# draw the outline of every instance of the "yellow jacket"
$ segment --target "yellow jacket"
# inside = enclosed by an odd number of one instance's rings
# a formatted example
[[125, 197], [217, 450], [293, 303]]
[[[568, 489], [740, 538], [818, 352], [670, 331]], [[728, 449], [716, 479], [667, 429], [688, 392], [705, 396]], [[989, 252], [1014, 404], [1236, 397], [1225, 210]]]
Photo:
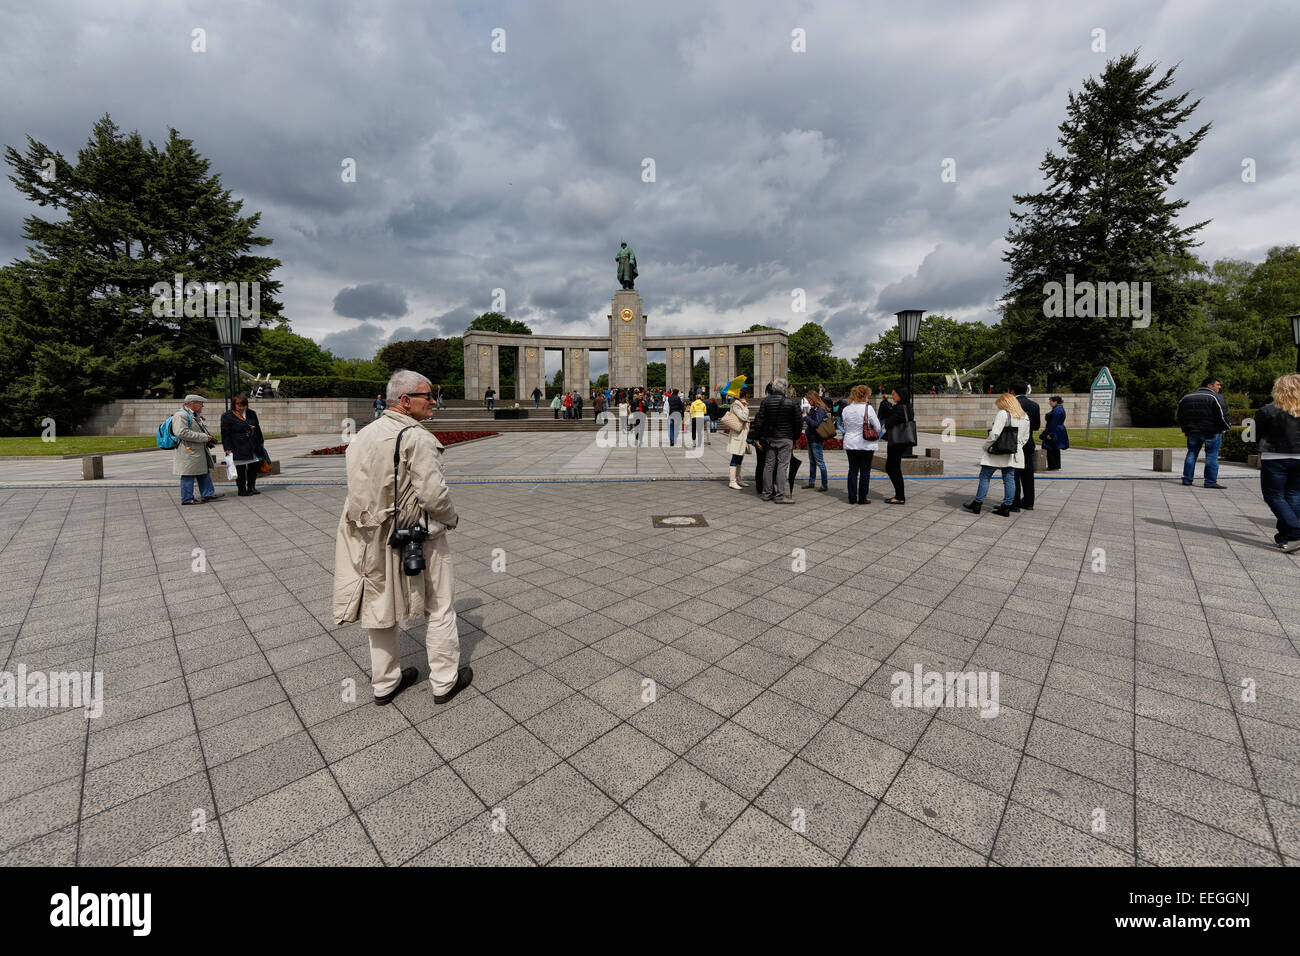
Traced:
[[692, 418], [707, 417], [707, 407], [703, 400], [697, 397], [688, 408]]

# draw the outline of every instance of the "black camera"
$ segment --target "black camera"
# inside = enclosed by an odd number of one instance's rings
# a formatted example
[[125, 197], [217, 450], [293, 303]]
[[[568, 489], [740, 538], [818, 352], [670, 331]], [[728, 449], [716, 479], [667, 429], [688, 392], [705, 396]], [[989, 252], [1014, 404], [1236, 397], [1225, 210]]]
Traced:
[[407, 528], [394, 530], [389, 539], [389, 546], [402, 550], [402, 563], [404, 573], [408, 576], [414, 576], [423, 573], [426, 567], [422, 546], [429, 536], [428, 529], [417, 525]]

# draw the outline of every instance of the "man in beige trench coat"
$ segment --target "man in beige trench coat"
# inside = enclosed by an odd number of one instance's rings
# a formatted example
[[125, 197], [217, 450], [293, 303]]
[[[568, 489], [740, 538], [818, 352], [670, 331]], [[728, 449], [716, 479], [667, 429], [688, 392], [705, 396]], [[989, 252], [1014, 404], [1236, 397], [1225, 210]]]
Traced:
[[[472, 682], [472, 669], [459, 667], [460, 652], [453, 589], [451, 556], [444, 531], [457, 527], [458, 517], [445, 484], [441, 458], [444, 447], [419, 422], [432, 416], [434, 405], [433, 387], [427, 378], [409, 370], [398, 370], [388, 382], [385, 413], [357, 433], [346, 453], [348, 492], [336, 536], [333, 618], [339, 624], [359, 621], [368, 631], [371, 654], [372, 684], [377, 704], [388, 704], [419, 676], [416, 667], [399, 671], [398, 626], [402, 621], [423, 616], [427, 623], [425, 640], [434, 702], [444, 704]], [[388, 540], [396, 524], [401, 529], [427, 521], [431, 534], [422, 547], [426, 568], [421, 574], [404, 574], [401, 549], [391, 547]], [[401, 438], [396, 510], [394, 506], [394, 449], [400, 432]]]

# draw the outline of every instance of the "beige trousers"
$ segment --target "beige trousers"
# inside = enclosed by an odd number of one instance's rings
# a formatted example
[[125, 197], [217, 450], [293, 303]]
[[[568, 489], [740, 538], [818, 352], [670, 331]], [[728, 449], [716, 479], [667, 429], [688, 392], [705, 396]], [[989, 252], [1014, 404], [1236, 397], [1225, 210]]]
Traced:
[[[457, 617], [453, 602], [453, 578], [450, 551], [444, 534], [434, 541], [423, 544], [426, 566], [424, 574], [426, 631], [425, 638], [430, 683], [434, 694], [441, 695], [451, 690], [457, 680], [460, 656]], [[367, 629], [370, 644], [373, 691], [376, 697], [383, 696], [394, 690], [400, 682], [398, 627]]]

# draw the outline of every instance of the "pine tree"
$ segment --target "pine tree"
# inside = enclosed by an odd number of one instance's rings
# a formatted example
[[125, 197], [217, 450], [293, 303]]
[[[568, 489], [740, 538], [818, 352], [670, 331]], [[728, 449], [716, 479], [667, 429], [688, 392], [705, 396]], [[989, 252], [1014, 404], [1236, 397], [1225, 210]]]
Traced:
[[0, 397], [0, 428], [21, 433], [34, 427], [36, 419], [49, 414], [63, 430], [77, 426], [98, 403], [140, 392], [168, 377], [176, 395], [217, 368], [210, 357], [219, 351], [213, 319], [204, 315], [155, 314], [155, 283], [172, 285], [177, 272], [188, 282], [257, 282], [261, 286], [258, 306], [263, 324], [280, 318], [279, 283], [269, 277], [280, 261], [249, 252], [272, 241], [255, 234], [261, 214], [241, 215], [242, 201], [233, 199], [205, 159], [173, 128], [162, 150], [135, 133], [123, 134], [107, 115], [98, 121], [75, 163], [28, 136], [25, 155], [8, 146], [4, 153], [17, 189], [41, 207], [50, 206], [62, 215], [52, 220], [32, 214], [23, 223], [29, 256], [6, 267], [0, 285], [0, 362], [9, 374]]
[[1045, 315], [1046, 283], [1065, 283], [1069, 273], [1076, 283], [1151, 282], [1153, 323], [1177, 323], [1196, 307], [1197, 285], [1186, 280], [1200, 268], [1192, 253], [1196, 234], [1209, 220], [1182, 226], [1175, 220], [1187, 201], [1170, 199], [1167, 194], [1180, 166], [1193, 154], [1210, 128], [1209, 123], [1190, 133], [1179, 132], [1201, 101], [1187, 102], [1188, 93], [1168, 97], [1176, 66], [1157, 78], [1155, 62], [1139, 68], [1136, 50], [1108, 63], [1099, 78], [1087, 78], [1080, 93], [1069, 92], [1066, 120], [1059, 126], [1061, 155], [1049, 151], [1040, 166], [1048, 187], [1041, 192], [1014, 196], [1013, 225], [1006, 236], [1011, 248], [1003, 257], [1009, 265], [1002, 329], [1014, 364], [1032, 378], [1045, 371], [1053, 387], [1086, 389], [1092, 374], [1102, 364], [1132, 348], [1142, 350], [1142, 328], [1133, 328], [1131, 318], [1086, 316], [1052, 318]]

